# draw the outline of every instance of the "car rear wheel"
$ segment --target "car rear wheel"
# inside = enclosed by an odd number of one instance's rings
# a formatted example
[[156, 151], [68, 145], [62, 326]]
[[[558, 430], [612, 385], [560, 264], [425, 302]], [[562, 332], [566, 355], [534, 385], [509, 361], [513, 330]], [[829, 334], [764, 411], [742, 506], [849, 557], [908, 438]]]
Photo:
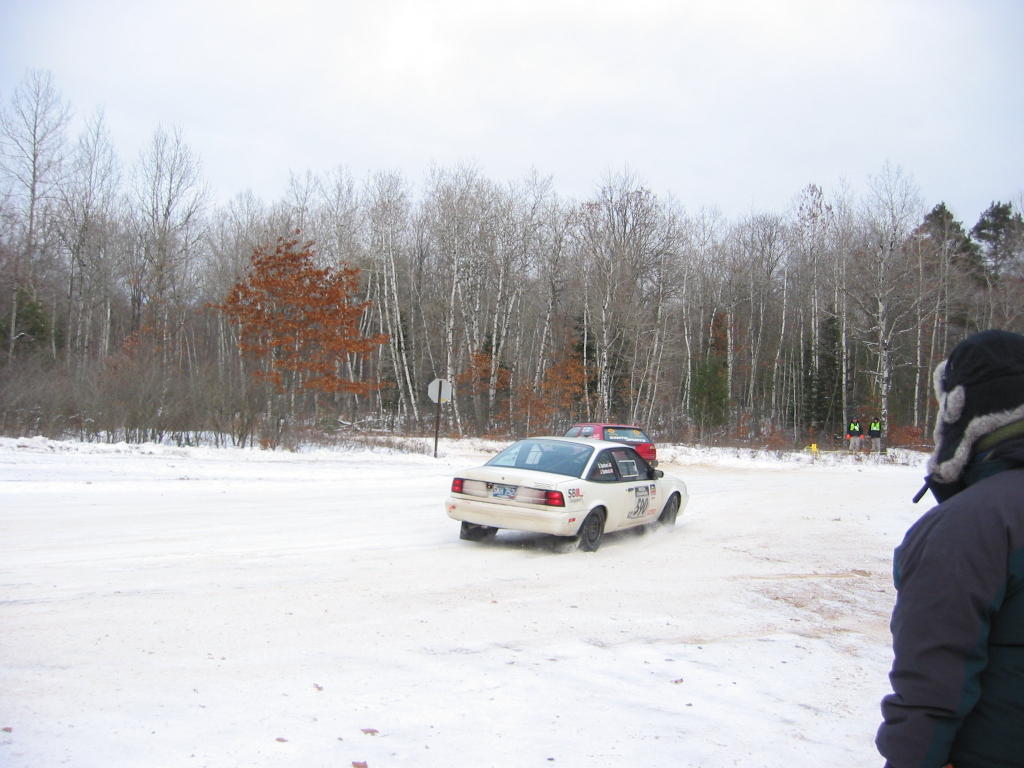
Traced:
[[463, 521], [461, 524], [460, 539], [465, 540], [478, 542], [490, 539], [494, 537], [498, 529], [494, 527], [475, 524]]
[[672, 494], [662, 511], [657, 521], [659, 525], [667, 527], [672, 526], [675, 524], [680, 504], [680, 500], [678, 494]]
[[590, 512], [582, 523], [578, 534], [579, 548], [584, 551], [592, 552], [598, 550], [604, 534], [605, 518], [603, 510], [598, 509]]

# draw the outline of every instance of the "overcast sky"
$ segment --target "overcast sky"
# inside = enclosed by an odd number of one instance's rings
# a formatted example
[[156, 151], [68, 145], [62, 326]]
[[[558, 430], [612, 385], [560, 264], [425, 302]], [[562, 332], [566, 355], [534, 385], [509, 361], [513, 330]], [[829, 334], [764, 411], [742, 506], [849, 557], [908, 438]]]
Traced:
[[248, 188], [268, 202], [284, 196], [290, 173], [326, 172], [343, 165], [357, 178], [381, 170], [400, 170], [414, 186], [423, 182], [430, 167], [473, 164], [494, 181], [516, 181], [535, 169], [564, 197], [589, 197], [609, 174], [627, 169], [657, 194], [672, 196], [690, 210], [714, 206], [731, 218], [764, 211], [784, 213], [805, 185], [816, 182], [829, 196], [845, 186], [858, 195], [888, 162], [914, 179], [926, 209], [943, 199], [969, 228], [992, 200], [1019, 202], [1024, 191], [1024, 0], [632, 0], [599, 3], [568, 0], [277, 0], [0, 0], [0, 100], [5, 105], [29, 69], [46, 69], [80, 121], [102, 107], [116, 148], [126, 164], [134, 161], [157, 127], [178, 128], [201, 159], [205, 179], [221, 202]]

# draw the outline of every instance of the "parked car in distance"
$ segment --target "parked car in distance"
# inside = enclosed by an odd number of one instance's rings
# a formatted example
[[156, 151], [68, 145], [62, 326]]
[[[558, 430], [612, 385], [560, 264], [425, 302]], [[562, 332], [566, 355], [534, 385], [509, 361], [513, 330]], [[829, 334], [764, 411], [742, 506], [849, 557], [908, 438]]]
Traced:
[[621, 443], [631, 446], [646, 460], [653, 466], [657, 466], [657, 452], [655, 442], [640, 428], [635, 426], [607, 423], [579, 423], [574, 425], [565, 433], [565, 437], [585, 437]]
[[505, 448], [483, 466], [463, 471], [453, 479], [445, 508], [449, 517], [461, 522], [460, 538], [477, 542], [494, 536], [501, 528], [565, 536], [585, 551], [597, 551], [605, 532], [652, 524], [671, 527], [689, 499], [685, 483], [654, 468], [631, 447], [618, 443], [581, 438], [537, 437], [519, 441]]

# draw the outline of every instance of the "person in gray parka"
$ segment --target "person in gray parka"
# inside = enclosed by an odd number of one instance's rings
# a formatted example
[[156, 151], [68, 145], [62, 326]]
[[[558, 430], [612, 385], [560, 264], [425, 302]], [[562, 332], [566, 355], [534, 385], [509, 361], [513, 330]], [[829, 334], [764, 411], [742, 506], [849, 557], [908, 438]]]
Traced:
[[891, 622], [894, 656], [890, 677], [892, 692], [882, 699], [883, 720], [875, 741], [889, 768], [1004, 768], [1024, 766], [1024, 336], [992, 329], [968, 337], [937, 367], [933, 379], [939, 404], [934, 451], [929, 459], [926, 484], [915, 501], [929, 488], [940, 503], [915, 522], [895, 552], [893, 568], [897, 596]]

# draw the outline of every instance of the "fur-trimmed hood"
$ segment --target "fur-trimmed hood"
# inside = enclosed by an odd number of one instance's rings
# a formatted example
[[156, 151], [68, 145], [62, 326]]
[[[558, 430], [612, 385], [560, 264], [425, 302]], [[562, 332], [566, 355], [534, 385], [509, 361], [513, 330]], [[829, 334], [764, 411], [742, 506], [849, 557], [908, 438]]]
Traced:
[[961, 481], [964, 471], [982, 439], [992, 433], [1024, 420], [1024, 336], [1001, 330], [988, 330], [969, 337], [956, 346], [947, 359], [935, 368], [933, 380], [939, 411], [934, 433], [935, 449], [928, 462], [930, 485], [951, 485]]

